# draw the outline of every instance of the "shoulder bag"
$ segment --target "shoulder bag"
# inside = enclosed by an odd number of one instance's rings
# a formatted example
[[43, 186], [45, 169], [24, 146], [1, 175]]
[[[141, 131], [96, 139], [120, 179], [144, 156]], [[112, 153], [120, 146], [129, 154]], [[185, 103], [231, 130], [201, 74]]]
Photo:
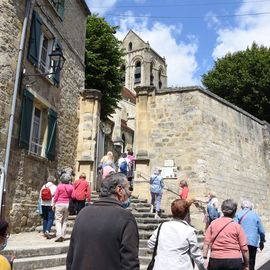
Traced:
[[215, 241], [219, 235], [223, 230], [223, 229], [231, 223], [235, 221], [233, 220], [231, 220], [231, 221], [225, 224], [217, 234], [211, 244], [211, 249]]
[[154, 268], [156, 253], [157, 252], [158, 240], [161, 227], [163, 223], [161, 223], [158, 229], [157, 235], [157, 239], [156, 240], [154, 249], [151, 261], [148, 266], [147, 269], [148, 270], [152, 270]]

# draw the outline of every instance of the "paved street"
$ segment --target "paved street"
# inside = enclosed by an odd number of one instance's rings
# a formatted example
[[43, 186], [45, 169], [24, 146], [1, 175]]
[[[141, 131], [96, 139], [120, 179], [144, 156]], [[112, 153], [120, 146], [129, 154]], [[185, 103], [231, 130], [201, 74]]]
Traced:
[[[64, 247], [69, 245], [69, 240], [67, 240], [61, 243], [56, 243], [55, 244], [54, 239], [48, 240], [43, 237], [41, 233], [35, 232], [31, 232], [27, 233], [22, 233], [10, 236], [8, 244], [6, 249], [11, 250], [15, 250], [19, 251], [31, 248], [34, 248], [42, 250], [42, 248], [51, 247]], [[262, 252], [258, 252], [257, 257], [256, 269], [259, 270], [270, 270], [270, 262], [269, 264], [270, 256], [270, 233], [269, 231], [266, 235], [266, 239], [269, 240], [265, 243], [265, 247]]]

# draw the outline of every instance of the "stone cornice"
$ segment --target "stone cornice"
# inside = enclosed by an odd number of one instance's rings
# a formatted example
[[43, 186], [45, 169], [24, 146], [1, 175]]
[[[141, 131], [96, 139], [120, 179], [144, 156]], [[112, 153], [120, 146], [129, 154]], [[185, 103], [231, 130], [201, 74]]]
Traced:
[[147, 96], [153, 93], [154, 92], [156, 92], [156, 87], [154, 86], [137, 86], [134, 90], [136, 91], [136, 95], [137, 97], [140, 96]]
[[102, 94], [100, 90], [94, 89], [84, 89], [80, 91], [80, 94], [83, 99], [88, 99], [101, 100], [102, 96]]

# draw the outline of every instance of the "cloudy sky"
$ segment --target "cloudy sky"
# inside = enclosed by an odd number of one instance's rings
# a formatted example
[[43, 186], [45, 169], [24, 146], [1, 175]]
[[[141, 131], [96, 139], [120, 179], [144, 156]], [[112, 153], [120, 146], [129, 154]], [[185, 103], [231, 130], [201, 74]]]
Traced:
[[105, 17], [110, 24], [121, 26], [116, 34], [119, 39], [123, 39], [130, 28], [134, 31], [144, 40], [148, 41], [153, 49], [166, 58], [168, 78], [168, 86], [176, 86], [201, 85], [201, 75], [213, 67], [214, 60], [225, 55], [226, 53], [246, 49], [254, 41], [260, 45], [270, 46], [270, 0], [159, 0], [86, 0], [92, 13], [97, 13]]

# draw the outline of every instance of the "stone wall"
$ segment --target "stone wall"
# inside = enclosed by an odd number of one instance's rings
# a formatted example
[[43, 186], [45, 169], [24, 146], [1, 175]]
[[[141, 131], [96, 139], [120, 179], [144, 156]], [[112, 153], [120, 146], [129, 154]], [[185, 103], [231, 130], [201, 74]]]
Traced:
[[[75, 167], [75, 162], [77, 154], [77, 145], [79, 114], [79, 102], [80, 98], [79, 91], [84, 88], [84, 47], [86, 18], [87, 12], [80, 1], [66, 1], [65, 12], [63, 21], [59, 16], [48, 0], [36, 1], [32, 7], [40, 16], [52, 34], [61, 42], [63, 53], [66, 59], [61, 75], [59, 87], [54, 86], [48, 78], [40, 76], [22, 78], [17, 99], [10, 160], [7, 181], [6, 210], [5, 214], [10, 220], [12, 230], [16, 232], [23, 230], [31, 230], [40, 220], [35, 211], [40, 188], [48, 176], [67, 166]], [[7, 128], [15, 77], [15, 71], [17, 63], [18, 48], [22, 27], [24, 12], [24, 3], [15, 4], [19, 1], [1, 1], [1, 18], [5, 23], [0, 23], [1, 31], [0, 40], [3, 45], [0, 50], [1, 79], [0, 84], [1, 105], [0, 134], [0, 152], [1, 162], [4, 158], [4, 153], [6, 145]], [[58, 126], [57, 130], [56, 157], [55, 161], [50, 161], [43, 157], [30, 154], [25, 150], [19, 148], [18, 143], [20, 126], [22, 93], [25, 88], [32, 92], [39, 102], [44, 103], [48, 108], [52, 108], [57, 112], [58, 118], [57, 122]], [[23, 65], [27, 74], [37, 74], [37, 69], [27, 60], [27, 55], [30, 33], [30, 22], [28, 27], [23, 60]]]
[[[138, 183], [137, 188], [141, 196], [149, 197], [149, 187], [141, 189], [140, 186], [145, 186], [143, 177], [147, 179], [155, 166], [163, 166], [164, 160], [173, 159], [178, 168], [180, 177], [188, 180], [191, 192], [194, 197], [205, 199], [210, 190], [216, 191], [220, 201], [231, 197], [239, 202], [243, 199], [249, 199], [255, 204], [255, 208], [263, 217], [263, 222], [269, 226], [270, 203], [269, 194], [270, 175], [269, 156], [269, 142], [270, 134], [266, 123], [259, 120], [215, 95], [200, 88], [192, 87], [188, 88], [170, 89], [159, 91], [145, 87], [138, 87], [137, 92], [136, 135], [136, 152], [137, 156], [136, 169]], [[202, 229], [203, 214], [201, 210], [197, 211], [193, 206], [193, 222]], [[178, 198], [174, 193], [165, 191], [162, 207], [168, 210], [172, 198]], [[179, 192], [179, 179], [167, 179], [166, 186], [175, 192]]]

